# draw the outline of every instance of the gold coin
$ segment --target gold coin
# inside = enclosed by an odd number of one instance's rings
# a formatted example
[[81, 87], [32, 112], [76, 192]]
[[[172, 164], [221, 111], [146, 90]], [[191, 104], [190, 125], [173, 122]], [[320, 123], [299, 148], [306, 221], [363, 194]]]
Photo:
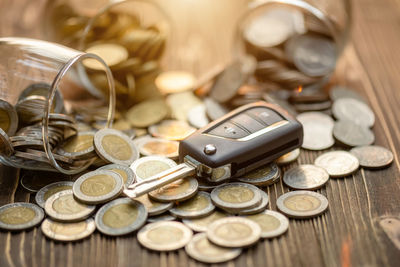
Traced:
[[64, 190], [72, 189], [73, 183], [72, 181], [60, 181], [62, 182], [58, 182], [52, 183], [43, 187], [36, 193], [35, 200], [38, 205], [43, 208], [45, 207], [45, 203], [48, 198], [57, 193]]
[[149, 129], [149, 133], [156, 137], [158, 137], [169, 140], [182, 140], [189, 136], [191, 134], [197, 130], [193, 127], [192, 127], [187, 123], [183, 121], [171, 120], [165, 120], [158, 124], [150, 126]]
[[266, 210], [257, 214], [246, 216], [245, 218], [249, 219], [255, 222], [260, 226], [262, 231], [261, 236], [263, 238], [272, 238], [281, 235], [287, 231], [289, 224], [289, 220], [283, 215], [277, 212], [269, 210]]
[[157, 201], [164, 202], [178, 201], [182, 201], [190, 198], [195, 195], [198, 189], [198, 183], [196, 178], [190, 177], [180, 179], [174, 182], [164, 186], [149, 193], [149, 197]]
[[[128, 52], [125, 47], [118, 44], [112, 43], [102, 43], [104, 44], [99, 44], [89, 47], [86, 51], [87, 53], [91, 53], [96, 55], [103, 59], [108, 66], [111, 67], [116, 65], [128, 59]], [[104, 66], [97, 60], [93, 59], [86, 59], [82, 62], [84, 66], [94, 70], [103, 70]]]
[[211, 213], [215, 208], [211, 201], [210, 194], [206, 192], [199, 191], [196, 195], [189, 199], [185, 201], [178, 203], [175, 207], [170, 210], [170, 213], [179, 218], [194, 218], [203, 217]]
[[167, 116], [168, 112], [168, 108], [164, 101], [160, 99], [155, 99], [151, 100], [145, 101], [138, 104], [134, 105], [131, 109], [126, 112], [125, 116], [127, 120], [132, 126], [142, 128], [147, 127], [156, 123], [160, 121]]
[[5, 206], [0, 207], [0, 229], [15, 231], [27, 229], [32, 227], [38, 224], [43, 220], [44, 214], [43, 210], [34, 204], [29, 203], [25, 203], [19, 202], [21, 203], [12, 203], [4, 205]]
[[226, 213], [218, 211], [214, 211], [209, 215], [205, 217], [194, 219], [183, 219], [182, 222], [193, 230], [197, 232], [206, 232], [209, 225], [215, 221], [219, 219], [224, 218], [228, 216]]
[[176, 141], [167, 140], [159, 138], [145, 138], [138, 146], [138, 148], [141, 154], [145, 156], [162, 156], [167, 157], [173, 159], [177, 159], [178, 157], [179, 143]]
[[12, 136], [14, 135], [18, 127], [18, 117], [16, 109], [10, 104], [7, 101], [0, 99], [0, 128], [4, 130], [7, 134], [7, 135]]
[[168, 71], [160, 74], [156, 77], [155, 83], [159, 90], [164, 94], [175, 93], [194, 89], [195, 84], [196, 80], [193, 74], [185, 71]]
[[165, 171], [177, 165], [173, 160], [166, 158], [158, 156], [149, 156], [145, 157], [142, 157], [137, 160], [131, 165], [131, 169], [132, 169], [136, 176], [137, 181], [140, 182], [153, 176], [163, 171]]
[[57, 222], [50, 219], [45, 219], [42, 224], [41, 227], [42, 232], [49, 238], [59, 241], [74, 241], [82, 239], [87, 237], [95, 231], [96, 227], [93, 219], [90, 218], [83, 221], [66, 223], [61, 222]]
[[325, 196], [311, 191], [293, 191], [284, 194], [277, 199], [277, 208], [285, 214], [290, 217], [297, 218], [309, 218], [317, 216], [324, 212], [328, 207], [328, 201]]
[[95, 155], [94, 148], [94, 132], [89, 131], [87, 132], [82, 132], [69, 138], [58, 148], [57, 153], [63, 156], [68, 157], [75, 159], [87, 159], [92, 157]]
[[148, 194], [146, 194], [136, 198], [134, 199], [140, 202], [145, 206], [149, 216], [153, 216], [158, 215], [172, 208], [174, 204], [173, 202], [167, 203], [158, 202], [153, 200], [148, 197]]
[[189, 110], [195, 106], [200, 104], [203, 102], [191, 91], [185, 91], [187, 92], [183, 92], [171, 94], [166, 97], [166, 102], [171, 110], [171, 117], [180, 121], [187, 121], [187, 118]]
[[283, 165], [291, 163], [295, 161], [296, 161], [300, 154], [300, 149], [296, 149], [290, 152], [283, 155], [276, 160], [276, 163], [279, 165]]

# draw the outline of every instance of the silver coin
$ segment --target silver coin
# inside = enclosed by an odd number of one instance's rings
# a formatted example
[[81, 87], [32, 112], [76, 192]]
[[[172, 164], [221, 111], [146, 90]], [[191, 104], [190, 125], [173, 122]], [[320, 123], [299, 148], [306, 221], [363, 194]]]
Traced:
[[179, 222], [169, 221], [162, 222], [157, 222], [148, 224], [139, 231], [137, 235], [138, 240], [141, 245], [149, 249], [159, 251], [171, 251], [179, 249], [185, 246], [191, 240], [193, 233], [188, 227], [183, 224]]
[[332, 131], [334, 126], [334, 122], [331, 117], [320, 112], [305, 112], [297, 116], [297, 120], [303, 125], [303, 130], [304, 134], [302, 148], [310, 150], [322, 150], [327, 149], [334, 145], [334, 140], [332, 136]]
[[255, 214], [264, 211], [267, 207], [269, 202], [269, 198], [267, 193], [264, 191], [260, 189], [262, 200], [259, 205], [253, 208], [249, 209], [241, 210], [236, 213], [239, 215], [246, 215]]
[[18, 202], [16, 203], [11, 203], [0, 207], [0, 229], [12, 231], [18, 231], [28, 229], [35, 226], [41, 222], [44, 217], [44, 213], [42, 209], [36, 205], [29, 203]]
[[212, 213], [204, 217], [193, 219], [183, 219], [182, 222], [194, 231], [199, 232], [206, 232], [207, 230], [209, 225], [213, 222], [219, 219], [224, 218], [230, 216], [229, 214], [216, 210], [215, 209]]
[[369, 106], [363, 102], [352, 98], [340, 98], [333, 103], [332, 108], [332, 112], [336, 119], [341, 120], [346, 120], [354, 122], [354, 123], [369, 127], [373, 126], [375, 122], [375, 116], [373, 112]]
[[185, 246], [185, 250], [188, 255], [193, 258], [201, 262], [208, 263], [219, 263], [228, 261], [233, 259], [240, 255], [243, 249], [239, 248], [226, 248], [215, 245], [208, 240], [206, 233], [198, 233], [192, 237], [191, 241]]
[[331, 177], [342, 177], [350, 175], [358, 170], [359, 166], [359, 162], [357, 158], [349, 152], [343, 151], [331, 151], [333, 152], [328, 152], [321, 155], [315, 159], [314, 164], [325, 169]]
[[105, 128], [96, 132], [94, 139], [94, 146], [97, 153], [103, 160], [113, 163], [117, 164], [130, 166], [135, 160], [139, 158], [139, 152], [133, 142], [128, 136], [117, 130]]
[[153, 176], [161, 172], [169, 169], [176, 166], [176, 162], [170, 159], [164, 157], [156, 156], [147, 156], [138, 159], [134, 161], [132, 165], [130, 167], [133, 171], [135, 174], [137, 182], [140, 182]]
[[289, 221], [286, 216], [278, 212], [270, 210], [266, 210], [257, 214], [246, 216], [245, 218], [249, 219], [255, 222], [260, 226], [262, 231], [261, 234], [261, 238], [273, 238], [281, 235], [285, 233], [288, 229], [289, 225]]
[[263, 166], [243, 175], [242, 177], [236, 178], [239, 182], [247, 183], [258, 186], [267, 186], [276, 183], [280, 178], [280, 170], [278, 166], [274, 163], [270, 163], [268, 164]]
[[386, 167], [392, 163], [394, 158], [393, 153], [387, 149], [383, 147], [379, 146], [359, 146], [361, 147], [356, 147], [350, 150], [350, 153], [357, 157], [361, 166], [365, 168], [369, 168], [373, 169]]
[[328, 182], [329, 178], [329, 174], [323, 168], [312, 165], [307, 164], [303, 165], [295, 166], [284, 173], [283, 180], [285, 184], [291, 188], [301, 190], [314, 190], [322, 187]]
[[174, 203], [172, 202], [167, 203], [159, 202], [153, 200], [148, 197], [148, 194], [145, 194], [141, 196], [134, 199], [140, 202], [145, 206], [149, 216], [153, 216], [161, 214], [168, 210], [169, 210], [173, 207]]
[[104, 205], [100, 208], [96, 214], [95, 218], [95, 222], [98, 230], [104, 234], [112, 236], [118, 236], [127, 234], [137, 230], [146, 222], [147, 216], [147, 212], [145, 206], [141, 203], [137, 201], [133, 200], [129, 198], [120, 198], [112, 201]]
[[259, 205], [261, 201], [261, 195], [260, 191], [256, 186], [244, 183], [233, 182], [235, 183], [229, 183], [223, 184], [215, 188], [211, 193], [211, 197], [213, 204], [223, 209], [225, 208], [231, 211], [236, 211], [253, 208]]
[[64, 190], [72, 189], [73, 183], [72, 181], [59, 181], [61, 182], [57, 182], [49, 184], [40, 189], [36, 194], [35, 199], [36, 202], [40, 207], [45, 208], [45, 203], [47, 199], [56, 193], [57, 193]]
[[11, 104], [4, 100], [0, 99], [0, 128], [4, 130], [7, 134], [7, 135], [12, 136], [16, 133], [18, 126], [18, 116], [15, 108]]
[[133, 183], [135, 182], [135, 175], [131, 168], [124, 165], [116, 164], [109, 164], [96, 169], [99, 170], [109, 170], [115, 172], [121, 176], [123, 180], [125, 187], [127, 187]]
[[13, 154], [14, 150], [13, 145], [12, 147], [12, 142], [7, 134], [0, 128], [0, 154], [5, 156], [9, 156]]
[[279, 165], [284, 165], [289, 164], [296, 161], [300, 154], [300, 149], [296, 149], [280, 157], [276, 160], [276, 163]]
[[149, 193], [149, 197], [157, 201], [164, 202], [179, 201], [183, 201], [188, 199], [192, 197], [197, 193], [198, 189], [198, 183], [196, 178], [190, 177], [185, 177], [187, 178], [180, 179], [172, 183], [166, 185]]
[[289, 217], [301, 219], [306, 218], [310, 218], [318, 216], [324, 212], [328, 207], [328, 201], [326, 197], [318, 193], [310, 191], [294, 191], [283, 194], [277, 200], [276, 204], [278, 209]]
[[91, 235], [95, 231], [96, 227], [94, 220], [91, 218], [85, 219], [87, 220], [76, 222], [71, 222], [67, 223], [54, 221], [50, 219], [45, 219], [41, 225], [41, 229], [44, 235], [51, 239], [59, 241], [75, 241], [83, 239]]
[[179, 218], [189, 219], [193, 218], [197, 218], [206, 216], [213, 212], [215, 207], [212, 203], [209, 193], [205, 192], [197, 192], [197, 194], [191, 198], [185, 201], [181, 202], [177, 204], [171, 209], [170, 208], [170, 213]]
[[89, 172], [81, 176], [75, 181], [72, 189], [75, 197], [80, 201], [86, 203], [91, 204], [95, 204], [104, 203], [108, 201], [117, 197], [122, 191], [124, 187], [124, 183], [122, 177], [114, 171], [106, 170], [97, 170], [95, 171]]
[[176, 220], [176, 217], [169, 213], [164, 213], [164, 214], [148, 217], [147, 221], [150, 223], [158, 222], [163, 221], [172, 221]]
[[353, 98], [362, 102], [367, 103], [366, 99], [355, 91], [346, 87], [340, 86], [333, 86], [329, 91], [329, 95], [331, 100], [335, 101], [341, 98]]
[[66, 222], [80, 221], [86, 218], [95, 210], [95, 206], [87, 205], [76, 201], [73, 195], [72, 190], [63, 190], [53, 195], [46, 200], [45, 205], [45, 213], [49, 216], [54, 220]]
[[357, 124], [352, 121], [346, 120], [340, 120], [335, 123], [333, 130], [333, 134], [336, 140], [343, 144], [347, 146], [352, 146], [350, 147], [359, 146], [370, 145], [374, 142], [375, 138], [374, 134], [367, 126]]
[[187, 114], [187, 118], [189, 123], [193, 126], [197, 128], [201, 128], [209, 124], [209, 120], [206, 113], [206, 106], [203, 104], [199, 104], [190, 109]]
[[215, 120], [221, 117], [229, 112], [228, 109], [223, 106], [211, 98], [206, 98], [205, 97], [204, 102], [206, 109], [207, 116], [212, 120]]
[[241, 217], [227, 217], [215, 221], [211, 224], [210, 224], [206, 233], [208, 238], [211, 242], [215, 244], [223, 247], [238, 248], [246, 247], [251, 245], [255, 243], [260, 239], [261, 235], [261, 228], [258, 224], [251, 220]]

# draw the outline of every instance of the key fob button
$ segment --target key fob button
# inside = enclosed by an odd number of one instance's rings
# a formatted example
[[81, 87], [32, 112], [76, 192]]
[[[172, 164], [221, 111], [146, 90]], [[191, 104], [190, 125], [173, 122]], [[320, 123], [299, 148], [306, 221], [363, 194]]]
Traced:
[[272, 110], [267, 108], [253, 108], [248, 110], [244, 113], [260, 121], [261, 121], [267, 125], [265, 126], [268, 126], [280, 121], [284, 120], [283, 119], [279, 114]]
[[251, 133], [254, 133], [266, 127], [266, 126], [257, 120], [250, 116], [246, 114], [242, 113], [232, 118], [230, 121], [237, 125], [238, 125], [247, 130]]
[[234, 124], [230, 122], [225, 122], [208, 132], [208, 134], [209, 134], [222, 137], [234, 139], [238, 139], [244, 137], [245, 137], [250, 134]]

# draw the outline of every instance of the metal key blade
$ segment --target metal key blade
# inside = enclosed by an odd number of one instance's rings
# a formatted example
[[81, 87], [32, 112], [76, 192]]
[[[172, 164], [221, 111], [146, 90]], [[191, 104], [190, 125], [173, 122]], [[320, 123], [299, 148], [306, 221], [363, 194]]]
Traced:
[[126, 196], [131, 198], [135, 198], [150, 192], [163, 186], [171, 183], [181, 178], [182, 178], [196, 174], [195, 173], [196, 167], [183, 163], [174, 167], [162, 172], [147, 179], [138, 183], [132, 185], [127, 188], [123, 192]]

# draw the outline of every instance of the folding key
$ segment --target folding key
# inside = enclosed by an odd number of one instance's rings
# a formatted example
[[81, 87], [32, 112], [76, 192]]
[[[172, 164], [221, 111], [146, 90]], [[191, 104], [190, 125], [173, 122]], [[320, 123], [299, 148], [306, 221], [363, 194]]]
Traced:
[[181, 178], [194, 175], [201, 179], [207, 179], [213, 182], [218, 182], [233, 177], [237, 177], [274, 160], [283, 155], [301, 146], [303, 139], [303, 129], [300, 123], [280, 107], [264, 102], [256, 102], [236, 109], [199, 130], [180, 142], [179, 149], [179, 159], [182, 163], [174, 167], [133, 185], [124, 190], [124, 194], [132, 198], [145, 194]]

